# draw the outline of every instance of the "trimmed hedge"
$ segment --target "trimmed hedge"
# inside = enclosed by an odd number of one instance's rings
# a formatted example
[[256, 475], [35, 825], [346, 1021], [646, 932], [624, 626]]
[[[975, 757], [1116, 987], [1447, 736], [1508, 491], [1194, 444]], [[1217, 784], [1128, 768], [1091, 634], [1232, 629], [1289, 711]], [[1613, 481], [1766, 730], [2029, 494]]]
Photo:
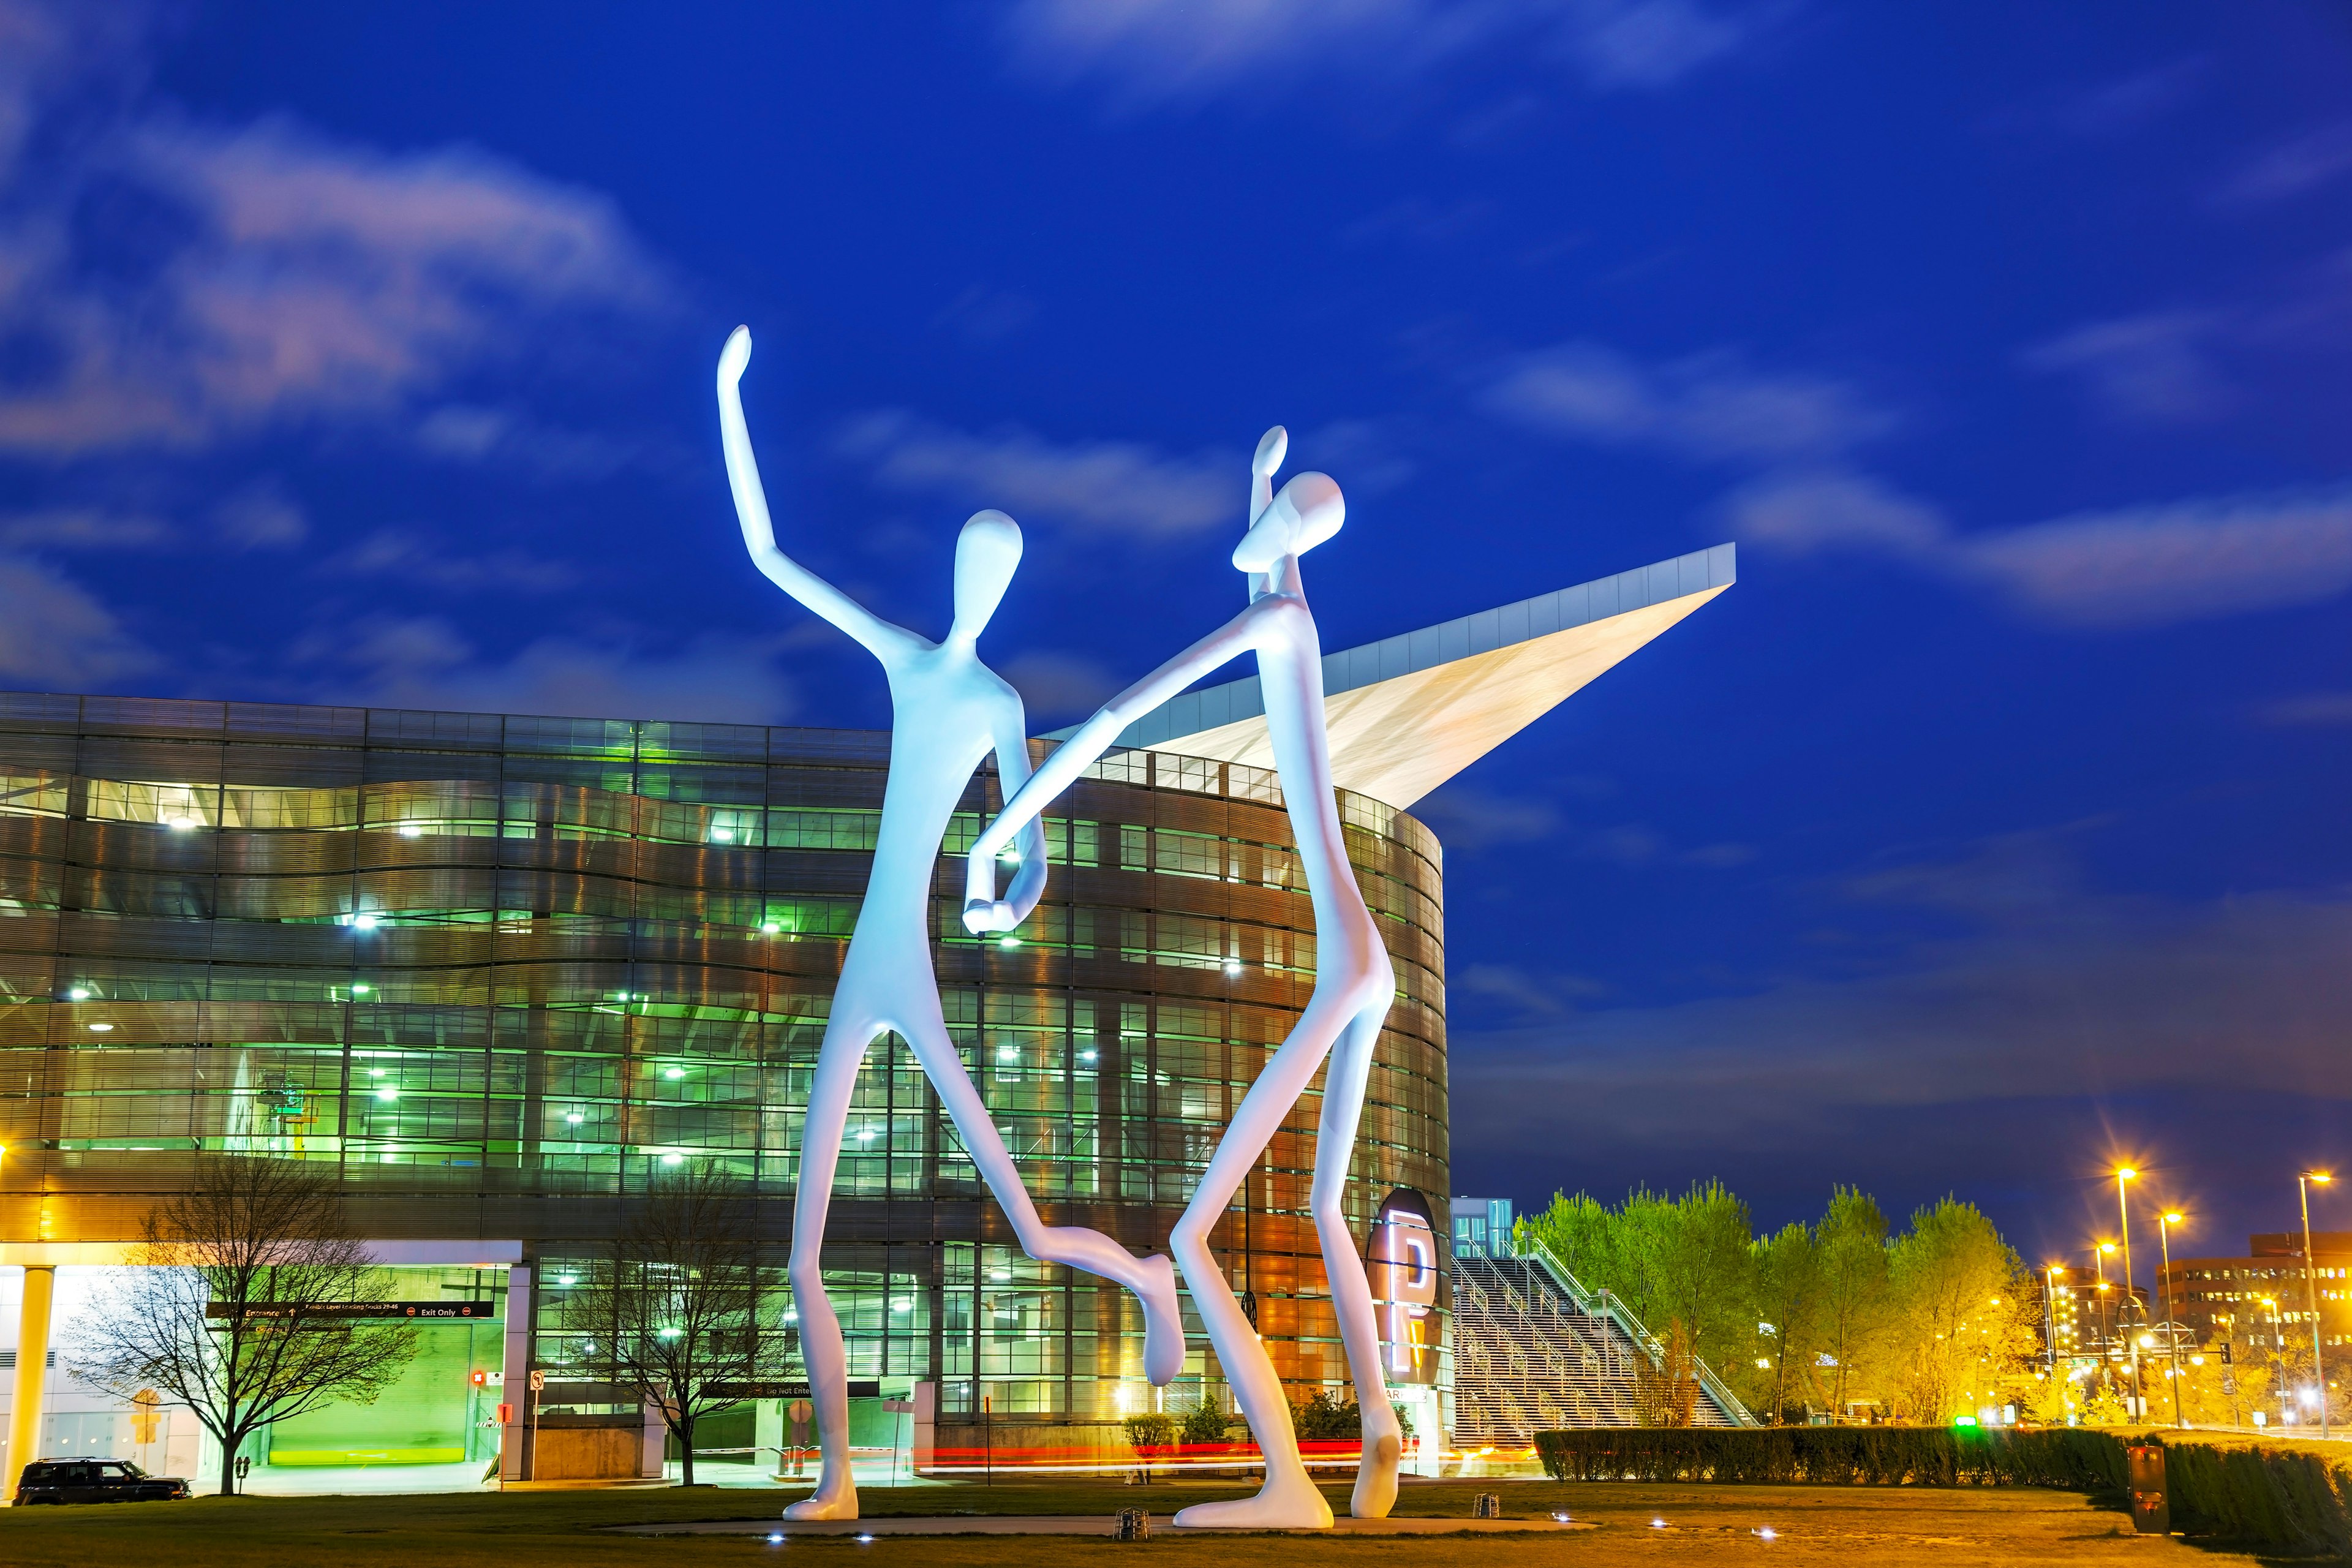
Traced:
[[1864, 1426], [1789, 1426], [1763, 1428], [1605, 1428], [1538, 1433], [1535, 1446], [1548, 1473], [1557, 1479], [1949, 1486], [1969, 1484], [2027, 1485], [2121, 1494], [2126, 1479], [2124, 1447], [2109, 1435], [2073, 1428], [2037, 1430]]
[[[1882, 1427], [1610, 1428], [1538, 1433], [1536, 1447], [1547, 1472], [1557, 1480], [1938, 1486], [2014, 1485], [2081, 1491], [2109, 1506], [2127, 1506], [2127, 1440], [2109, 1432], [2079, 1428], [2013, 1429]], [[2173, 1525], [2183, 1532], [2273, 1551], [2352, 1557], [2352, 1469], [2305, 1451], [2184, 1441], [2178, 1434], [2149, 1433], [2130, 1440], [2164, 1446]]]

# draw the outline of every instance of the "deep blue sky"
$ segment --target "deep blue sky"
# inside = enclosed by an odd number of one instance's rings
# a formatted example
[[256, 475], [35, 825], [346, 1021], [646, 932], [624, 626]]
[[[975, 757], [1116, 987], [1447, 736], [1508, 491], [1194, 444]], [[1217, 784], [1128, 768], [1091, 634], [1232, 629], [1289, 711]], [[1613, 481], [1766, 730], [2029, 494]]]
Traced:
[[746, 395], [789, 549], [917, 627], [943, 627], [953, 529], [988, 504], [1023, 521], [1030, 555], [984, 647], [1051, 728], [1230, 613], [1244, 454], [1270, 422], [1349, 493], [1348, 528], [1309, 563], [1327, 647], [1340, 647], [1735, 538], [1739, 586], [1423, 805], [1448, 844], [1456, 1189], [1519, 1198], [1720, 1176], [1777, 1225], [1857, 1182], [1899, 1212], [1949, 1190], [1982, 1203], [2036, 1259], [2112, 1226], [2111, 1154], [2134, 1155], [2212, 1252], [2289, 1222], [2297, 1163], [2351, 1160], [2352, 661], [2352, 14], [2340, 6], [1536, 0], [1030, 0], [1003, 6], [189, 5], [158, 11], [0, 0], [0, 679], [12, 687], [882, 725], [885, 696], [869, 663], [767, 587], [743, 562], [718, 462], [710, 371], [729, 327], [758, 334]]

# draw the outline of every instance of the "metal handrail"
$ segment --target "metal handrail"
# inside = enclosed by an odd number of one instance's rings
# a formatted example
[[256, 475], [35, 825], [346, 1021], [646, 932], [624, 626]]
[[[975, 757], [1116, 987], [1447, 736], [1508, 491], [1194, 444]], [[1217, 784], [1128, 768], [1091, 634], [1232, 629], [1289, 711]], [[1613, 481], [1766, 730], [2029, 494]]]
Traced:
[[[1618, 1297], [1605, 1288], [1590, 1291], [1540, 1240], [1524, 1235], [1515, 1239], [1517, 1252], [1551, 1279], [1587, 1316], [1607, 1316], [1661, 1368], [1664, 1364], [1665, 1348]], [[1703, 1359], [1695, 1354], [1691, 1358], [1702, 1389], [1735, 1425], [1751, 1426], [1760, 1424]]]

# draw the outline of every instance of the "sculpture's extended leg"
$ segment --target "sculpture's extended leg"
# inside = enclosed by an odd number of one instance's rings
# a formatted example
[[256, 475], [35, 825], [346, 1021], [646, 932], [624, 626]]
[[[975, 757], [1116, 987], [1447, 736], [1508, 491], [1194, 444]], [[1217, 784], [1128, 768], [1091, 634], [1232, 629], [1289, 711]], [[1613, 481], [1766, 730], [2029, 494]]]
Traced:
[[1159, 1255], [1138, 1257], [1114, 1239], [1083, 1227], [1045, 1226], [986, 1107], [952, 1042], [933, 994], [930, 1008], [903, 1026], [912, 1050], [925, 1069], [977, 1168], [1008, 1216], [1025, 1253], [1034, 1258], [1078, 1268], [1122, 1285], [1135, 1294], [1143, 1308], [1146, 1328], [1144, 1365], [1150, 1382], [1164, 1385], [1181, 1371], [1184, 1355], [1183, 1328], [1171, 1260]]
[[1340, 1034], [1363, 1000], [1341, 985], [1320, 986], [1290, 1035], [1244, 1096], [1171, 1237], [1171, 1247], [1223, 1371], [1265, 1458], [1265, 1480], [1259, 1493], [1250, 1499], [1196, 1504], [1179, 1512], [1176, 1523], [1202, 1527], [1328, 1528], [1333, 1515], [1301, 1463], [1286, 1395], [1264, 1348], [1208, 1247], [1207, 1237]]
[[1355, 1517], [1385, 1518], [1395, 1501], [1402, 1433], [1386, 1390], [1373, 1305], [1356, 1237], [1349, 1230], [1342, 1201], [1370, 1067], [1390, 1002], [1384, 995], [1349, 1022], [1331, 1056], [1325, 1077], [1311, 1200], [1322, 1256], [1361, 1416], [1363, 1449], [1350, 1505]]
[[821, 1047], [803, 1129], [789, 1271], [802, 1348], [816, 1415], [821, 1460], [816, 1488], [811, 1496], [784, 1509], [786, 1519], [856, 1519], [858, 1507], [847, 1444], [846, 1360], [839, 1321], [823, 1285], [820, 1258], [831, 1192], [851, 1100], [866, 1049], [882, 1027], [860, 1009], [842, 1009], [845, 997], [837, 993], [835, 1011]]

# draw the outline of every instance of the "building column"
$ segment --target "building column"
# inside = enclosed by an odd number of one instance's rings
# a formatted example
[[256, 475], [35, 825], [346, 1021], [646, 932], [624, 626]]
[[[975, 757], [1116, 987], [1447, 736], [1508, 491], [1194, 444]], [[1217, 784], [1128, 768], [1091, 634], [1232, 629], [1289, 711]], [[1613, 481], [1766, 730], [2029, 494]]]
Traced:
[[509, 1419], [500, 1431], [500, 1477], [502, 1483], [524, 1480], [531, 1475], [529, 1451], [531, 1395], [529, 1386], [535, 1335], [534, 1262], [530, 1260], [509, 1267], [499, 1401], [509, 1411]]
[[23, 1467], [37, 1458], [43, 1424], [51, 1312], [56, 1270], [55, 1265], [25, 1265], [7, 1454], [5, 1468], [0, 1468], [1, 1497], [12, 1501]]

